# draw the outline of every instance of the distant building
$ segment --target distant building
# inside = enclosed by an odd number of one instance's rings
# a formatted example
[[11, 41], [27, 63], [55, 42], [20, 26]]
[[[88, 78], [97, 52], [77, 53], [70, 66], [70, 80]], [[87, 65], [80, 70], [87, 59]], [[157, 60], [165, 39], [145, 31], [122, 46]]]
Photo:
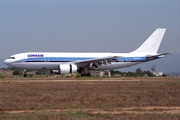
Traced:
[[90, 71], [91, 76], [102, 76], [100, 77], [104, 76], [104, 72], [102, 71]]
[[161, 71], [155, 71], [154, 70], [153, 75], [158, 76], [162, 76], [163, 74], [163, 72]]
[[111, 73], [112, 72], [108, 71], [108, 77], [111, 77]]
[[[123, 75], [120, 74], [115, 74], [112, 76], [117, 76], [118, 77]], [[110, 76], [109, 75], [109, 77], [110, 77]]]

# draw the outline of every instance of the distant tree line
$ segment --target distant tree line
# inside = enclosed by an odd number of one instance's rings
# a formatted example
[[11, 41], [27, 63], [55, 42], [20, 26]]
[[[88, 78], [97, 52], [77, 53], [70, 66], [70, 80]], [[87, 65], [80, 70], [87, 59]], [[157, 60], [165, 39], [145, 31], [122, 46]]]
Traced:
[[[19, 69], [11, 67], [6, 67], [8, 68], [0, 68], [2, 70], [12, 70], [13, 71], [13, 75], [23, 75], [23, 70], [21, 69]], [[44, 75], [49, 76], [51, 74], [49, 70], [26, 70], [26, 72], [34, 72], [38, 75]], [[31, 74], [31, 76], [32, 76], [32, 75]]]
[[135, 72], [128, 71], [130, 72], [123, 72], [116, 70], [118, 71], [111, 70], [110, 73], [111, 71], [111, 75], [115, 75], [126, 76], [131, 77], [144, 76], [154, 76], [149, 70], [147, 71], [142, 71], [141, 68], [138, 68], [138, 70], [137, 68]]
[[[116, 75], [123, 76], [131, 77], [144, 76], [154, 76], [149, 70], [147, 71], [142, 71], [141, 68], [138, 68], [138, 70], [137, 68], [135, 72], [128, 71], [130, 72], [122, 72], [117, 70], [117, 71], [112, 70], [110, 71], [112, 76]], [[23, 75], [23, 70], [21, 69], [19, 69], [11, 67], [6, 67], [8, 68], [0, 68], [2, 70], [11, 70], [13, 71], [13, 75]], [[27, 70], [27, 72], [34, 72], [38, 75], [50, 76], [49, 75], [51, 74], [49, 70]], [[163, 76], [166, 76], [164, 73]], [[32, 74], [31, 77], [33, 76]]]

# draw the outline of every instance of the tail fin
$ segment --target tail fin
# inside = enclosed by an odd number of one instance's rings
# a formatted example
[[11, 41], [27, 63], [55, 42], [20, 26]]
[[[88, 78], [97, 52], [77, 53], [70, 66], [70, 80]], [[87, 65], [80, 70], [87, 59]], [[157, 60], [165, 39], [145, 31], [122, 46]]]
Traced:
[[152, 54], [156, 54], [158, 50], [164, 35], [166, 30], [165, 28], [160, 28], [156, 29], [152, 35], [137, 49], [131, 53], [145, 53]]

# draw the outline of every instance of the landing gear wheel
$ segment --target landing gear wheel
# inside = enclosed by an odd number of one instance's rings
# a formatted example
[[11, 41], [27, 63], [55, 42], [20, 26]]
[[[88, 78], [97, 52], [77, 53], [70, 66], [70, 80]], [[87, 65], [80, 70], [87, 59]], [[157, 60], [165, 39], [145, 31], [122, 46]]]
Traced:
[[91, 76], [90, 72], [89, 74], [88, 72], [87, 76]]
[[24, 77], [27, 77], [27, 74], [24, 74]]
[[90, 73], [86, 74], [81, 74], [81, 77], [85, 76], [89, 77], [87, 76], [91, 76], [91, 74]]
[[24, 71], [24, 77], [27, 77], [26, 70], [25, 68]]

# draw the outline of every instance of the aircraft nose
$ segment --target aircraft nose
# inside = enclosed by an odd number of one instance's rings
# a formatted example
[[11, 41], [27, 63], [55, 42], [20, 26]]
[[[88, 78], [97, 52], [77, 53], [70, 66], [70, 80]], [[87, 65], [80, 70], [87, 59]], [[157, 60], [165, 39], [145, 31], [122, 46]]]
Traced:
[[3, 61], [5, 62], [4, 63], [7, 65], [11, 62], [7, 59]]

